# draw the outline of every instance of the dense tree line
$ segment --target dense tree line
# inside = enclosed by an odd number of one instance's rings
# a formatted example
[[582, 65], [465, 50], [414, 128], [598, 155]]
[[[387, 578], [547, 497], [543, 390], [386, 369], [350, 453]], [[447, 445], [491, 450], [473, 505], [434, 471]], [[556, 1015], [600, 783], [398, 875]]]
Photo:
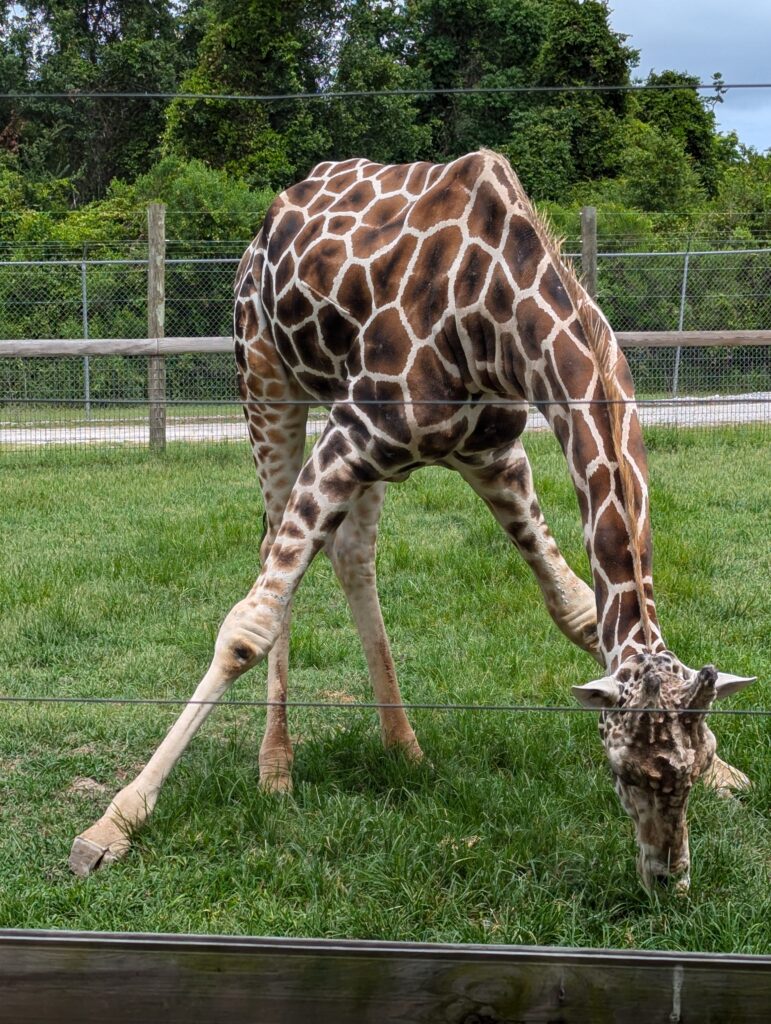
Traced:
[[[168, 203], [171, 238], [243, 238], [251, 235], [272, 195], [322, 159], [364, 155], [383, 161], [446, 160], [483, 145], [506, 153], [533, 197], [548, 206], [561, 231], [575, 233], [580, 203], [596, 202], [605, 231], [649, 237], [692, 231], [748, 239], [771, 235], [771, 171], [768, 158], [745, 150], [734, 135], [718, 133], [712, 103], [691, 90], [633, 93], [516, 93], [383, 95], [332, 100], [289, 100], [266, 103], [207, 100], [0, 100], [0, 234], [3, 240], [80, 242], [142, 237], [144, 204], [155, 198]], [[282, 0], [247, 0], [236, 6], [224, 0], [0, 0], [0, 92], [117, 91], [276, 94], [346, 91], [624, 83], [632, 81], [638, 55], [623, 36], [611, 30], [606, 0]], [[651, 75], [655, 84], [694, 82], [680, 71]]]

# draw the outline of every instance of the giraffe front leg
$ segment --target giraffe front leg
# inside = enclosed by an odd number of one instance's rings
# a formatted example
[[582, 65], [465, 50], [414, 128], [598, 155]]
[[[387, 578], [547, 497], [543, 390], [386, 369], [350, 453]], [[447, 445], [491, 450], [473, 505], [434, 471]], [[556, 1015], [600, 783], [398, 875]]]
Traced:
[[165, 780], [215, 704], [238, 677], [266, 657], [281, 633], [292, 596], [311, 560], [329, 536], [342, 523], [352, 502], [365, 487], [357, 475], [355, 460], [345, 461], [340, 453], [343, 447], [329, 430], [321, 437], [292, 491], [279, 530], [257, 582], [245, 599], [233, 606], [220, 628], [211, 665], [190, 701], [139, 776], [116, 796], [103, 816], [94, 825], [75, 839], [70, 858], [70, 868], [81, 876], [124, 855], [130, 847], [130, 838], [151, 814]]
[[750, 788], [752, 784], [747, 775], [715, 755], [709, 769], [702, 776], [704, 783], [710, 788], [715, 790], [718, 796], [729, 798], [736, 792], [744, 791]]
[[530, 465], [523, 446], [518, 439], [502, 457], [480, 457], [479, 465], [460, 463], [455, 467], [484, 501], [531, 568], [541, 589], [547, 610], [558, 627], [571, 641], [603, 663], [599, 651], [595, 595], [590, 587], [573, 572], [562, 555], [541, 511], [534, 485]]
[[131, 837], [148, 818], [154, 807], [164, 781], [211, 710], [214, 704], [226, 690], [235, 675], [230, 678], [221, 670], [216, 653], [214, 660], [190, 701], [170, 730], [153, 756], [137, 778], [117, 794], [102, 817], [92, 826], [75, 838], [69, 860], [70, 869], [79, 876], [86, 876], [96, 869], [114, 862], [126, 854], [131, 847]]
[[282, 624], [282, 605], [266, 587], [276, 587], [266, 567], [251, 594], [232, 609], [221, 626], [210, 666], [186, 707], [140, 774], [117, 794], [102, 817], [74, 840], [69, 860], [70, 869], [77, 875], [86, 876], [96, 869], [120, 859], [130, 848], [132, 835], [138, 831], [152, 813], [164, 782], [215, 705], [235, 680], [245, 671], [264, 658], [278, 635]]

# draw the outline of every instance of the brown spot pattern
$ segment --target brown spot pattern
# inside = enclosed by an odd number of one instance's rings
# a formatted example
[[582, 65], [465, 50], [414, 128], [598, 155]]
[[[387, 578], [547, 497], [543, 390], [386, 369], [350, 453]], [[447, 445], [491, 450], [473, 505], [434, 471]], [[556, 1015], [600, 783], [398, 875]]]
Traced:
[[[356, 483], [446, 457], [473, 459], [509, 446], [524, 428], [524, 409], [508, 406], [475, 408], [476, 401], [519, 393], [529, 400], [555, 399], [548, 413], [579, 484], [589, 462], [615, 459], [607, 410], [570, 407], [566, 399], [586, 396], [596, 372], [574, 304], [577, 286], [546, 249], [548, 234], [534, 217], [505, 161], [488, 154], [473, 154], [445, 167], [426, 163], [391, 168], [356, 160], [319, 165], [312, 178], [293, 187], [270, 208], [260, 240], [246, 254], [240, 268], [236, 332], [248, 340], [247, 349], [236, 349], [242, 391], [248, 396], [286, 394], [285, 372], [311, 395], [330, 403], [349, 394], [367, 409], [333, 407], [332, 422], [339, 426], [318, 450], [315, 465], [302, 471], [301, 485], [343, 502]], [[581, 514], [593, 532], [587, 545], [614, 587], [630, 580], [629, 536], [624, 518], [612, 504], [592, 522], [609, 490], [620, 496], [620, 477], [601, 464], [588, 481], [589, 501], [577, 486]], [[634, 628], [640, 613], [635, 593], [608, 593], [595, 581], [606, 646]], [[277, 490], [284, 487], [280, 429], [266, 431], [257, 411], [248, 417], [258, 461], [269, 469]], [[535, 500], [527, 518], [512, 508], [511, 529], [518, 543], [535, 558], [545, 557], [537, 539], [548, 536]], [[262, 332], [266, 352], [271, 338], [281, 365], [253, 356], [260, 324], [253, 298], [262, 286], [260, 298], [271, 328]], [[645, 479], [645, 451], [636, 417], [628, 432], [628, 455]], [[299, 520], [312, 529], [322, 513], [311, 493], [302, 494], [294, 507]], [[634, 387], [623, 357], [614, 371], [622, 393], [632, 396]], [[275, 551], [275, 560], [288, 566], [295, 553], [285, 544]], [[647, 510], [647, 491], [634, 479], [635, 503]], [[324, 519], [323, 530], [335, 530], [342, 519], [339, 511]], [[645, 522], [643, 563], [650, 565], [650, 536]], [[517, 297], [539, 280], [539, 299]], [[500, 251], [493, 258], [473, 238]], [[592, 398], [603, 399], [602, 387], [594, 385]], [[415, 426], [404, 402], [413, 402]], [[450, 292], [449, 269], [458, 266]], [[401, 295], [401, 314], [392, 306]], [[460, 416], [455, 401], [467, 404]], [[350, 214], [364, 212], [364, 223]]]
[[364, 366], [369, 372], [399, 374], [403, 370], [410, 352], [411, 345], [409, 337], [405, 333], [398, 311], [392, 306], [377, 315], [368, 326], [364, 335]]
[[456, 305], [460, 307], [472, 306], [479, 299], [491, 262], [491, 256], [475, 243], [471, 243], [467, 248], [459, 269], [456, 279], [455, 291]]
[[481, 238], [491, 247], [496, 248], [500, 245], [506, 220], [506, 208], [497, 191], [487, 182], [483, 182], [478, 190], [473, 207], [468, 218], [468, 224], [471, 235]]

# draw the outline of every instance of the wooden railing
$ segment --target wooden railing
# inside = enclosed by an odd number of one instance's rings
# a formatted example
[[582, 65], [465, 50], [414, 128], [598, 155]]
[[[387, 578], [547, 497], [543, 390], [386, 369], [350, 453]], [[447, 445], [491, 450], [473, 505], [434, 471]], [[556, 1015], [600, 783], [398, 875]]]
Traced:
[[[0, 341], [0, 358], [32, 358], [94, 356], [142, 356], [177, 355], [189, 353], [232, 353], [234, 345], [232, 337], [224, 336], [202, 337], [164, 337], [96, 339], [21, 339]], [[616, 336], [622, 348], [656, 347], [723, 347], [771, 345], [771, 330], [731, 331], [687, 331], [617, 332]]]
[[[21, 339], [0, 341], [0, 358], [21, 358], [25, 359], [106, 356], [143, 357], [148, 358], [148, 388], [147, 397], [151, 429], [149, 438], [151, 447], [162, 449], [166, 441], [166, 394], [159, 381], [165, 380], [164, 357], [186, 354], [233, 353], [233, 338], [226, 336], [188, 337], [151, 337], [146, 338], [78, 339]], [[622, 348], [673, 348], [755, 346], [771, 345], [771, 330], [747, 331], [694, 331], [618, 332], [616, 336]]]

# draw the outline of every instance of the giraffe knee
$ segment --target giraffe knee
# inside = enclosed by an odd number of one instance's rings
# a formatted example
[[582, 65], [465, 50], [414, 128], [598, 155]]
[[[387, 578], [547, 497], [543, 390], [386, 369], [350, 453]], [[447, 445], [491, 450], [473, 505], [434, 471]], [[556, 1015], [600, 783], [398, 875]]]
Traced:
[[220, 628], [215, 647], [215, 657], [224, 671], [230, 676], [235, 677], [246, 671], [265, 658], [279, 637], [283, 618], [279, 608], [243, 601], [236, 605], [227, 616]]

